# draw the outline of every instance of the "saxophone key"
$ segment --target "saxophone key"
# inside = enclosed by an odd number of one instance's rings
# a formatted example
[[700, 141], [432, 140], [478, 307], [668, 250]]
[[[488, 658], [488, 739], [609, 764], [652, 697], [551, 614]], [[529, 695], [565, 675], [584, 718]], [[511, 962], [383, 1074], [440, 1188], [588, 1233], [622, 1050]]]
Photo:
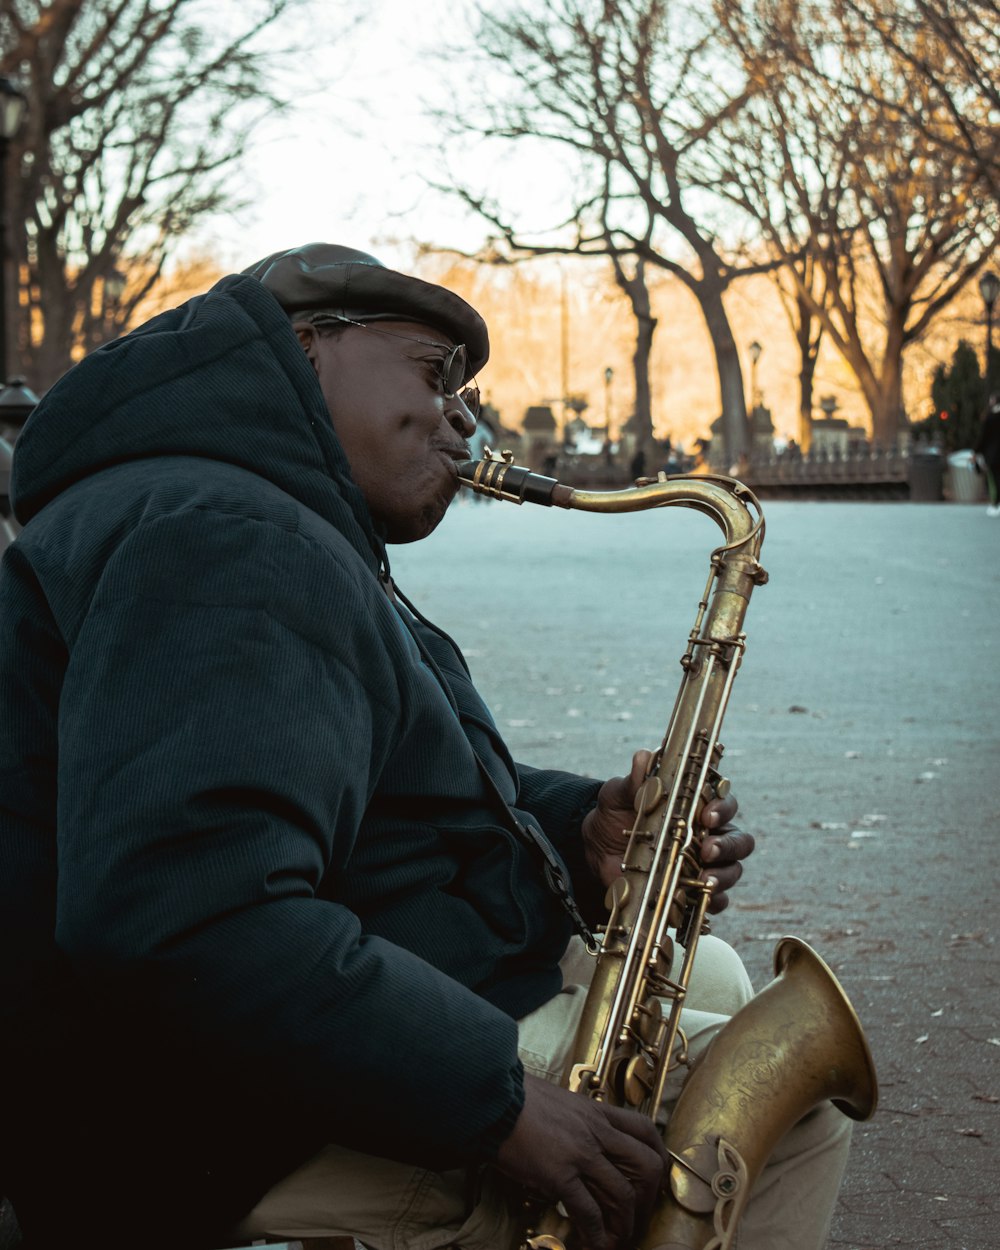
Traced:
[[633, 1017], [632, 1028], [635, 1035], [647, 1046], [654, 1046], [658, 1041], [662, 1030], [663, 1014], [660, 1002], [655, 998], [651, 998], [637, 1007]]
[[655, 1081], [655, 1064], [648, 1054], [644, 1051], [634, 1055], [623, 1064], [617, 1082], [622, 1098], [626, 1105], [633, 1107], [641, 1107], [652, 1093]]
[[587, 1092], [596, 1091], [598, 1087], [595, 1069], [591, 1064], [574, 1064], [571, 1069], [567, 1083], [567, 1088], [572, 1092]]
[[634, 801], [634, 808], [639, 815], [649, 814], [662, 802], [664, 790], [663, 783], [657, 775], [650, 775], [642, 782], [637, 791]]

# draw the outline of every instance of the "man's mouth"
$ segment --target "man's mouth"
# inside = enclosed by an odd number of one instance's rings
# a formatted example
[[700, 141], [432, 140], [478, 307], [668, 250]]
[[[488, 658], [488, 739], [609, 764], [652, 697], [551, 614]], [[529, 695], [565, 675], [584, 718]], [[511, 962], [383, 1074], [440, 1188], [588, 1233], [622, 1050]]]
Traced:
[[448, 445], [448, 446], [436, 448], [450, 463], [455, 474], [457, 477], [457, 466], [461, 463], [468, 461], [470, 458], [470, 452], [467, 446], [463, 445], [459, 446]]

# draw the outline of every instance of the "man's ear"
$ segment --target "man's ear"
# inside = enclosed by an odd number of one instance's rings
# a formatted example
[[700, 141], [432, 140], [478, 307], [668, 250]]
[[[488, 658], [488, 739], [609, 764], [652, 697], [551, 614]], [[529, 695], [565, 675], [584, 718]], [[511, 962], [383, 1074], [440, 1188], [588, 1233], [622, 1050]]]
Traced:
[[292, 328], [311, 363], [316, 367], [316, 347], [319, 337], [315, 328], [310, 322], [295, 322]]

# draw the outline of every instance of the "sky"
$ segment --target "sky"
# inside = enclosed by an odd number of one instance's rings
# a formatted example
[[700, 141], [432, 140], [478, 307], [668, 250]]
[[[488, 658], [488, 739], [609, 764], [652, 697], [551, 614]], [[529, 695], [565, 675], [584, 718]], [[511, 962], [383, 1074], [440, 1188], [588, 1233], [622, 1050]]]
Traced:
[[[385, 240], [417, 238], [469, 250], [477, 247], [486, 232], [468, 213], [427, 188], [422, 174], [435, 175], [442, 165], [435, 151], [439, 135], [424, 111], [424, 102], [446, 106], [453, 98], [454, 76], [462, 75], [464, 62], [463, 0], [314, 0], [308, 25], [293, 30], [311, 50], [295, 74], [282, 80], [293, 100], [292, 108], [265, 123], [258, 133], [245, 171], [251, 202], [236, 218], [213, 222], [194, 242], [196, 248], [208, 238], [213, 252], [228, 266], [240, 268], [273, 250], [316, 240], [344, 243], [373, 251], [389, 263], [403, 263], [410, 252]], [[475, 156], [470, 152], [455, 152], [455, 167]], [[353, 11], [364, 13], [353, 27], [348, 16]]]

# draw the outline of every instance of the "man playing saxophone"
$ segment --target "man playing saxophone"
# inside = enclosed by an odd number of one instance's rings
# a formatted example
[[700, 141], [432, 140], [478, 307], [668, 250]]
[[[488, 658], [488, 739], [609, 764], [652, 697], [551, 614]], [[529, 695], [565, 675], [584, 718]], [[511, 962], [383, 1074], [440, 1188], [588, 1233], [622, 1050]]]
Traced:
[[[490, 351], [483, 319], [460, 297], [342, 246], [316, 244], [277, 253], [88, 357], [51, 389], [27, 424], [16, 449], [10, 495], [24, 530], [5, 554], [0, 582], [0, 849], [0, 1050], [6, 1094], [0, 1175], [33, 1250], [72, 1245], [84, 1220], [107, 1248], [216, 1247], [260, 1237], [355, 1235], [374, 1250], [513, 1247], [521, 1234], [521, 1189], [565, 1205], [583, 1250], [624, 1250], [638, 1238], [663, 1186], [667, 1154], [651, 1119], [567, 1092], [558, 1083], [590, 970], [584, 945], [619, 865], [648, 756], [639, 752], [628, 775], [602, 783], [513, 761], [458, 651], [392, 584], [386, 545], [427, 538], [456, 494], [478, 403], [471, 384]], [[821, 1250], [847, 1152], [846, 1123], [825, 1105], [792, 1131], [760, 1177], [740, 1237], [743, 1250]], [[693, 1053], [751, 993], [740, 962], [722, 943], [707, 939], [685, 1015]], [[754, 841], [731, 825], [737, 807], [730, 797], [705, 806], [704, 873], [716, 881], [713, 910], [722, 909]]]

